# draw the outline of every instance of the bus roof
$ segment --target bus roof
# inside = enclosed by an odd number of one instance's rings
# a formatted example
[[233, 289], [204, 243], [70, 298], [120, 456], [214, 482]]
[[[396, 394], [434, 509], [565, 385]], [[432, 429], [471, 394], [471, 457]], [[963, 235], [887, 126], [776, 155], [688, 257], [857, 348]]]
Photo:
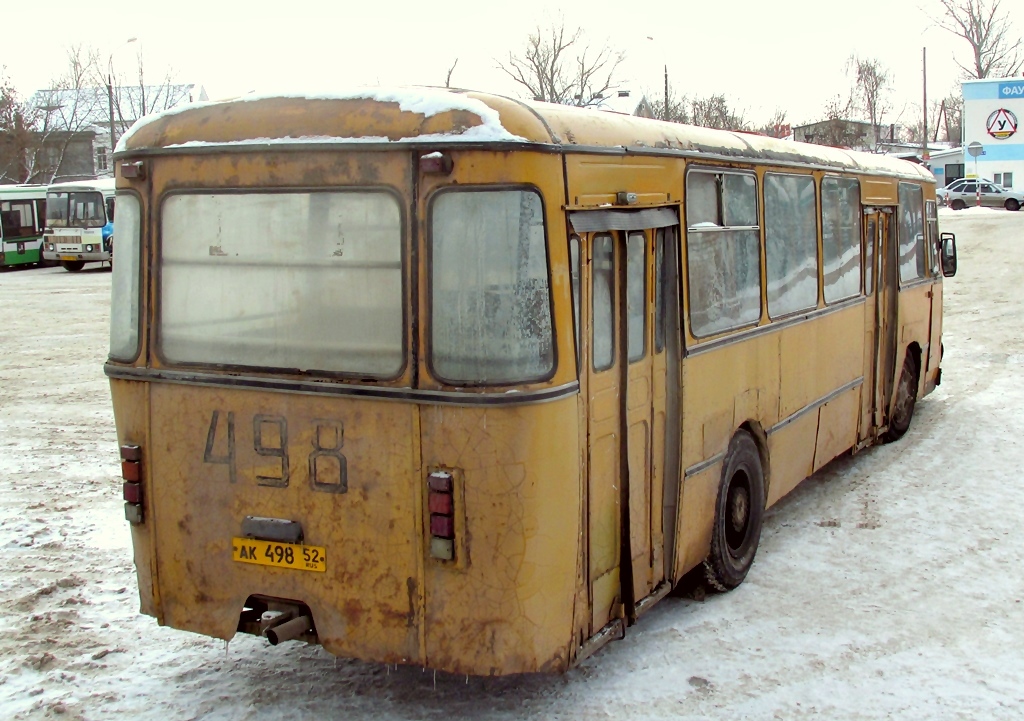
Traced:
[[102, 178], [101, 179], [89, 180], [71, 181], [51, 184], [46, 188], [48, 192], [64, 192], [88, 190], [94, 190], [109, 194], [115, 193], [115, 178]]
[[470, 144], [477, 146], [518, 144], [552, 146], [565, 150], [676, 154], [699, 158], [806, 164], [843, 171], [891, 175], [935, 182], [927, 168], [891, 157], [736, 132], [664, 122], [599, 110], [517, 100], [491, 94], [441, 88], [408, 88], [393, 90], [369, 88], [326, 95], [247, 96], [240, 99], [182, 106], [140, 119], [118, 142], [118, 154], [177, 153], [201, 152], [205, 149], [267, 149], [274, 146], [371, 144], [392, 146]]
[[45, 198], [47, 190], [47, 186], [43, 185], [25, 184], [17, 184], [15, 185], [0, 185], [0, 199], [12, 199], [19, 198], [40, 199]]

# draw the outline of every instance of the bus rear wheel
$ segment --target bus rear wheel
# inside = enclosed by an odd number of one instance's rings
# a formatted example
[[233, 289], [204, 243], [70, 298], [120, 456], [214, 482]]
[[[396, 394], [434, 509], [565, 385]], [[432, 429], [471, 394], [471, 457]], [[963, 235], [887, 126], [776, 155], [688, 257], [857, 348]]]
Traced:
[[72, 272], [76, 272], [80, 271], [84, 267], [85, 263], [84, 261], [79, 261], [61, 261], [61, 266], [67, 271]]
[[764, 477], [757, 445], [749, 433], [740, 430], [731, 441], [725, 459], [716, 505], [710, 552], [704, 562], [705, 577], [709, 585], [719, 591], [728, 591], [738, 586], [745, 578], [753, 562], [760, 536], [765, 505]]
[[892, 442], [901, 438], [909, 429], [915, 409], [919, 377], [917, 362], [912, 354], [908, 351], [896, 390], [896, 397], [893, 410], [888, 429], [883, 438], [887, 442]]

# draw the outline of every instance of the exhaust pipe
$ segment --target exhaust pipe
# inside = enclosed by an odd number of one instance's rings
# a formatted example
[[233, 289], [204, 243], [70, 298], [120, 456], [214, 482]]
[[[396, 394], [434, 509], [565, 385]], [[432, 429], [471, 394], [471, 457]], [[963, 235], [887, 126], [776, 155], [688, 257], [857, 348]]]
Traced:
[[277, 645], [283, 641], [292, 640], [312, 629], [312, 620], [307, 614], [266, 630], [266, 636], [271, 645]]

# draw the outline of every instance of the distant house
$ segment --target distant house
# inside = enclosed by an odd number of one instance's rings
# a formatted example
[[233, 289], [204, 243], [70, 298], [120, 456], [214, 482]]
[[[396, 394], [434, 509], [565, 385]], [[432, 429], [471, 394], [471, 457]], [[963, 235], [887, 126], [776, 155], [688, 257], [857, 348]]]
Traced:
[[835, 118], [793, 127], [793, 134], [796, 141], [874, 152], [883, 144], [896, 142], [897, 125], [873, 125], [869, 122]]
[[602, 99], [600, 103], [594, 106], [598, 109], [628, 115], [655, 119], [656, 115], [651, 104], [643, 93], [633, 92], [627, 89], [614, 91], [607, 97]]
[[53, 181], [67, 181], [89, 179], [96, 177], [94, 157], [94, 130], [89, 129], [76, 132], [54, 131], [45, 133], [37, 131], [0, 132], [0, 184], [28, 183], [35, 184], [47, 184]]
[[[54, 181], [113, 176], [110, 156], [118, 138], [138, 119], [145, 115], [171, 108], [185, 103], [209, 100], [205, 88], [192, 84], [167, 84], [161, 85], [115, 87], [110, 95], [106, 87], [89, 87], [77, 89], [52, 89], [36, 91], [28, 103], [37, 113], [35, 132], [38, 136], [37, 143], [43, 150], [37, 159], [38, 168], [32, 177], [45, 175], [52, 171]], [[72, 135], [75, 142], [66, 142]]]

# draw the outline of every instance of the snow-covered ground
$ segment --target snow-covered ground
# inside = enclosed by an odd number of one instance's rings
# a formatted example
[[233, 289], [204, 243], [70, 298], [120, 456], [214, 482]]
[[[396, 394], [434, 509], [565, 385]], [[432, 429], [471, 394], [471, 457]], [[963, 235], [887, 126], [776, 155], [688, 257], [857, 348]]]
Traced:
[[942, 228], [958, 234], [960, 273], [945, 285], [944, 384], [919, 404], [912, 429], [901, 442], [840, 459], [810, 479], [769, 513], [755, 566], [739, 590], [702, 601], [668, 597], [631, 629], [625, 640], [611, 644], [568, 675], [481, 679], [337, 660], [320, 649], [293, 643], [271, 648], [261, 639], [240, 636], [229, 644], [165, 628], [138, 614], [137, 592], [121, 505], [118, 459], [108, 389], [102, 370], [107, 344], [110, 274], [90, 265], [82, 274], [46, 269], [0, 273], [0, 685], [0, 718], [161, 719], [445, 719], [454, 718], [675, 719], [1024, 719], [1024, 422], [1024, 287], [1019, 270], [1024, 244], [1024, 212], [942, 210]]

